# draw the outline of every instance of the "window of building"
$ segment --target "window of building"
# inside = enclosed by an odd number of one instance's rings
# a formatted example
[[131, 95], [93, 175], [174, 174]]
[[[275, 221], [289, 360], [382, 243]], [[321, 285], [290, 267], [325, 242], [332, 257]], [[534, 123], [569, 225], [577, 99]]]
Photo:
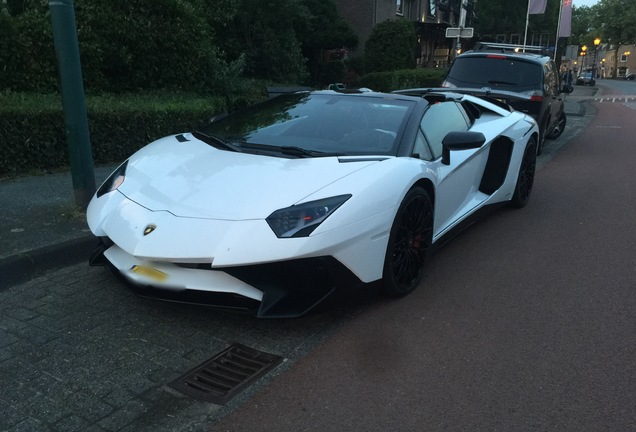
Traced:
[[536, 46], [541, 46], [545, 47], [549, 46], [550, 40], [550, 34], [546, 33], [541, 34], [535, 33], [532, 36], [532, 40], [531, 45]]
[[620, 62], [627, 62], [627, 56], [626, 54], [622, 54], [620, 57]]
[[401, 15], [403, 15], [403, 9], [402, 0], [396, 0], [396, 14]]
[[429, 15], [433, 17], [435, 17], [437, 14], [437, 0], [429, 0]]

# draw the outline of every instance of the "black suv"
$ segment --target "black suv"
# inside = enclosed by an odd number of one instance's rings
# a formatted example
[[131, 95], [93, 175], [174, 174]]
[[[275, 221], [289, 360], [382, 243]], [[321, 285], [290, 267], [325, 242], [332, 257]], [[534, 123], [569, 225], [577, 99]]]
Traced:
[[543, 47], [535, 47], [501, 44], [478, 43], [473, 51], [468, 51], [458, 56], [451, 66], [443, 83], [443, 87], [481, 89], [485, 94], [510, 104], [514, 109], [528, 114], [534, 117], [540, 127], [540, 137], [538, 145], [538, 155], [543, 151], [544, 138], [555, 139], [560, 136], [566, 126], [566, 117], [559, 73], [553, 60], [548, 56]]

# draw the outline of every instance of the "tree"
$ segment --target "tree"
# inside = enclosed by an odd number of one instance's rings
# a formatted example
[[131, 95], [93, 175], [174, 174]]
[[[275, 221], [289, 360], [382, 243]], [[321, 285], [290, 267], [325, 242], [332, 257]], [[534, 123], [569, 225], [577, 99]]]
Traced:
[[[344, 65], [341, 60], [326, 61], [324, 54], [327, 50], [341, 49], [346, 50], [355, 48], [358, 44], [358, 37], [347, 22], [339, 15], [334, 0], [301, 0], [304, 8], [302, 19], [298, 21], [299, 27], [296, 31], [301, 44], [303, 54], [307, 59], [307, 65], [312, 83], [319, 85], [342, 79], [342, 72], [338, 73], [337, 70], [344, 71]], [[336, 76], [333, 80], [329, 73], [333, 70]]]
[[572, 13], [572, 31], [568, 42], [573, 45], [578, 45], [591, 44], [595, 36], [590, 37], [591, 34], [596, 33], [595, 27], [597, 11], [597, 5], [590, 7], [585, 6], [581, 7], [574, 7]]
[[223, 37], [218, 40], [221, 48], [232, 60], [244, 56], [245, 60], [245, 71], [248, 76], [282, 82], [300, 83], [306, 78], [305, 59], [302, 54], [301, 46], [295, 31], [303, 14], [304, 10], [300, 0], [242, 0], [241, 5], [238, 12], [230, 24], [225, 29]]
[[598, 30], [600, 34], [596, 35], [607, 41], [617, 44], [629, 44], [636, 43], [636, 27], [634, 24], [636, 21], [636, 3], [632, 0], [601, 0], [596, 6], [596, 15], [594, 18], [594, 27]]
[[394, 19], [381, 22], [374, 27], [370, 36], [365, 45], [365, 67], [367, 72], [377, 72], [411, 68], [415, 67], [415, 55], [417, 44], [417, 34], [413, 23], [407, 20], [399, 19]]

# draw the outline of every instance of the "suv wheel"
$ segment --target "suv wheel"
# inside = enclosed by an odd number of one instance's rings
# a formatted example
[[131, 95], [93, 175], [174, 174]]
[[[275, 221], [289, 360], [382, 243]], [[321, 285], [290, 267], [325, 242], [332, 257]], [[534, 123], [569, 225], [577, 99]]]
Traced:
[[548, 135], [547, 134], [547, 138], [552, 140], [557, 138], [562, 134], [564, 130], [566, 125], [566, 121], [567, 121], [565, 112], [562, 112], [552, 132]]

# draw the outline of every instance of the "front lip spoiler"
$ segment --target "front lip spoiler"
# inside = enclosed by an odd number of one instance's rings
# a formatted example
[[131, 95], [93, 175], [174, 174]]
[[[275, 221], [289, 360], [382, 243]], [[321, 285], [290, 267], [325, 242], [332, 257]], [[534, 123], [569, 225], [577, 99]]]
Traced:
[[228, 274], [262, 291], [263, 295], [262, 301], [251, 299], [238, 294], [221, 292], [187, 289], [178, 291], [166, 289], [151, 285], [138, 284], [128, 279], [104, 256], [104, 252], [110, 247], [108, 239], [103, 239], [90, 257], [89, 264], [93, 266], [105, 266], [121, 283], [138, 296], [158, 300], [247, 311], [259, 318], [296, 318], [307, 314], [333, 295], [337, 291], [343, 291], [361, 285], [361, 281], [333, 257], [323, 257], [293, 260], [276, 263], [236, 267], [222, 269]]

